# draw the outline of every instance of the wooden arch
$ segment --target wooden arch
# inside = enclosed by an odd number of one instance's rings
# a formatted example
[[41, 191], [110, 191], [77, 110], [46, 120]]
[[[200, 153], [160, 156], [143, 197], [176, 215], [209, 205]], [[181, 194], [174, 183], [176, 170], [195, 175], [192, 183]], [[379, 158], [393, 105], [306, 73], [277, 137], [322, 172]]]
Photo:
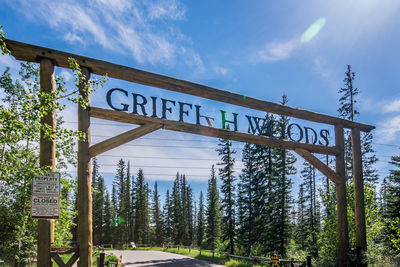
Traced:
[[[366, 240], [366, 233], [360, 131], [367, 132], [374, 130], [374, 126], [355, 122], [306, 110], [285, 106], [222, 90], [129, 67], [51, 49], [23, 43], [11, 40], [6, 40], [7, 47], [16, 59], [26, 61], [40, 63], [40, 78], [42, 91], [52, 92], [55, 88], [54, 66], [70, 68], [68, 58], [76, 59], [88, 81], [91, 73], [168, 90], [196, 96], [258, 110], [297, 118], [309, 121], [333, 125], [335, 129], [335, 146], [326, 146], [300, 143], [232, 131], [194, 124], [149, 117], [94, 107], [78, 108], [78, 129], [86, 134], [87, 140], [78, 142], [78, 238], [79, 250], [74, 257], [79, 257], [79, 266], [92, 266], [92, 221], [91, 188], [91, 158], [97, 155], [161, 128], [170, 130], [214, 137], [224, 138], [249, 143], [293, 150], [334, 182], [336, 186], [337, 200], [337, 227], [338, 249], [337, 262], [339, 266], [347, 266], [349, 249], [344, 151], [344, 128], [351, 129], [353, 156], [353, 171], [355, 202], [356, 234], [356, 244], [359, 251], [365, 251], [367, 247]], [[93, 145], [90, 144], [90, 117], [141, 125], [124, 133]], [[39, 220], [38, 247], [38, 266], [52, 266], [51, 255], [58, 263], [56, 249], [51, 250], [51, 245], [53, 233], [52, 220]], [[55, 168], [55, 142], [41, 139], [41, 164]], [[315, 157], [313, 153], [336, 156], [336, 170], [332, 169]], [[41, 119], [43, 123], [55, 127], [55, 113]], [[87, 84], [80, 84], [80, 95], [87, 96], [90, 104], [90, 97]], [[72, 266], [68, 262], [65, 266]]]

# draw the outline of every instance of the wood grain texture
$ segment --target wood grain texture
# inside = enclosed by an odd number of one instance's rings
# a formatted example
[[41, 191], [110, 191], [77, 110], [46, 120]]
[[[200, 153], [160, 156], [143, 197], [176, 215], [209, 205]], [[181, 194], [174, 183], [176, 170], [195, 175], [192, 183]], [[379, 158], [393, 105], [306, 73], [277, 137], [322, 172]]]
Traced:
[[[362, 257], [365, 257], [365, 253], [367, 249], [366, 224], [365, 214], [364, 191], [363, 180], [362, 159], [361, 146], [360, 133], [359, 129], [356, 128], [351, 130], [352, 144], [353, 166], [353, 180], [355, 204], [354, 206], [355, 210], [356, 244], [359, 253], [361, 253]], [[356, 266], [360, 267], [367, 265], [361, 262]]]
[[304, 149], [298, 148], [294, 151], [298, 154], [311, 164], [323, 174], [325, 175], [332, 180], [335, 184], [339, 184], [341, 182], [341, 178], [337, 175], [335, 171], [333, 170], [328, 166], [317, 158], [311, 153]]
[[166, 76], [145, 71], [129, 67], [82, 56], [52, 49], [33, 45], [6, 39], [6, 43], [8, 48], [16, 59], [34, 62], [38, 62], [42, 57], [52, 59], [56, 65], [65, 68], [69, 68], [68, 58], [75, 58], [79, 65], [90, 69], [92, 73], [100, 75], [106, 75], [109, 77], [128, 81], [173, 91], [192, 95], [209, 99], [254, 109], [316, 122], [334, 125], [340, 124], [347, 128], [358, 128], [363, 131], [367, 132], [372, 130], [376, 127], [369, 125], [355, 122], [339, 118], [302, 109], [282, 105], [219, 89], [187, 81]]
[[[43, 267], [53, 266], [50, 253], [51, 245], [54, 239], [54, 221], [50, 219], [38, 219], [37, 260], [38, 266], [45, 266]], [[40, 134], [40, 167], [48, 166], [49, 171], [55, 171], [56, 157], [56, 141], [45, 138], [43, 130]], [[40, 62], [40, 82], [41, 92], [49, 94], [56, 91], [56, 85], [54, 69], [54, 65], [52, 61], [48, 59], [42, 59]], [[56, 129], [56, 110], [51, 111], [40, 119], [42, 125], [48, 125], [51, 129]]]
[[224, 138], [242, 142], [246, 142], [254, 144], [293, 150], [297, 148], [302, 148], [314, 153], [326, 154], [331, 155], [335, 155], [340, 152], [336, 147], [299, 143], [291, 141], [271, 138], [266, 136], [262, 136], [226, 130], [200, 125], [150, 117], [134, 114], [94, 107], [90, 107], [90, 116], [97, 118], [127, 123], [138, 124], [142, 125], [148, 123], [161, 124], [163, 129], [181, 132], [184, 132], [211, 137]]
[[[78, 223], [77, 227], [79, 250], [80, 257], [78, 263], [79, 267], [92, 267], [92, 206], [91, 183], [91, 158], [89, 154], [90, 138], [90, 124], [89, 107], [84, 108], [80, 105], [78, 105], [78, 130], [85, 134], [85, 140], [78, 140], [78, 165], [77, 169], [78, 173]], [[83, 97], [87, 97], [89, 103], [90, 105], [90, 96], [89, 92], [90, 88], [90, 71], [86, 68], [82, 68], [82, 74], [86, 76], [86, 81], [81, 81], [79, 88], [79, 94]]]
[[117, 147], [138, 138], [161, 128], [162, 126], [161, 124], [157, 124], [149, 123], [116, 136], [108, 139], [96, 144], [92, 145], [89, 149], [89, 153], [92, 158], [100, 154]]
[[347, 209], [346, 186], [345, 171], [344, 148], [344, 131], [342, 125], [336, 125], [335, 128], [335, 142], [341, 153], [336, 156], [336, 172], [342, 181], [336, 185], [337, 209], [337, 235], [338, 241], [337, 258], [337, 262], [339, 267], [349, 266], [349, 261], [348, 257], [349, 249], [348, 221], [347, 216]]

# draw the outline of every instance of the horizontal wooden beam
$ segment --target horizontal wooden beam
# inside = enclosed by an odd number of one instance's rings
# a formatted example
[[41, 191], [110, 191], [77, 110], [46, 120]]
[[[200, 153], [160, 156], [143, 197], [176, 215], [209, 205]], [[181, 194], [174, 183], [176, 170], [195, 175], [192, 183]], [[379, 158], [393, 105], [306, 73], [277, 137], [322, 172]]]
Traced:
[[139, 127], [123, 133], [93, 145], [89, 149], [89, 156], [93, 157], [124, 144], [145, 135], [161, 128], [163, 126], [158, 123], [150, 123]]
[[16, 59], [21, 60], [35, 62], [39, 62], [40, 58], [48, 58], [54, 61], [57, 66], [69, 68], [68, 58], [75, 58], [80, 66], [86, 67], [90, 69], [92, 73], [100, 75], [106, 75], [109, 77], [128, 81], [169, 90], [227, 103], [258, 110], [297, 118], [315, 122], [336, 125], [342, 125], [346, 128], [358, 128], [362, 131], [368, 132], [376, 127], [369, 125], [355, 122], [306, 110], [300, 109], [278, 104], [223, 90], [178, 79], [137, 69], [82, 56], [43, 47], [32, 45], [11, 40], [6, 40], [7, 47]]
[[126, 123], [139, 124], [141, 125], [150, 123], [153, 124], [161, 124], [163, 129], [181, 132], [184, 132], [211, 137], [224, 138], [237, 141], [250, 143], [254, 144], [293, 150], [297, 148], [302, 148], [317, 153], [331, 155], [337, 155], [340, 151], [335, 147], [300, 143], [291, 141], [272, 138], [265, 136], [261, 136], [221, 129], [200, 125], [163, 119], [151, 117], [147, 117], [140, 115], [94, 107], [91, 107], [89, 113], [91, 117]]
[[324, 163], [317, 158], [311, 153], [308, 150], [300, 148], [296, 148], [295, 151], [298, 154], [302, 157], [323, 174], [327, 176], [330, 179], [336, 184], [340, 184], [341, 183], [341, 179], [337, 173]]

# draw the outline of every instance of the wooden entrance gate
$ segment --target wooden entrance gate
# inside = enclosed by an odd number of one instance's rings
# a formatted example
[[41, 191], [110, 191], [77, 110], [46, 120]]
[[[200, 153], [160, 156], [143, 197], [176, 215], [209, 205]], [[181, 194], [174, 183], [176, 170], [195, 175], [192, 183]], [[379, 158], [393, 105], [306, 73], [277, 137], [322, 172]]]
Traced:
[[[365, 218], [362, 163], [360, 139], [360, 131], [367, 132], [374, 130], [374, 126], [359, 123], [327, 115], [281, 105], [186, 81], [86, 57], [46, 48], [18, 42], [10, 40], [6, 40], [7, 47], [16, 59], [32, 62], [39, 62], [41, 66], [40, 78], [42, 91], [50, 91], [55, 90], [54, 66], [70, 68], [68, 58], [76, 59], [87, 79], [80, 84], [80, 95], [88, 100], [89, 104], [87, 108], [78, 107], [78, 130], [86, 134], [86, 140], [78, 142], [78, 231], [79, 257], [79, 266], [92, 266], [92, 210], [91, 187], [91, 158], [104, 152], [152, 132], [161, 128], [176, 131], [240, 141], [254, 144], [293, 150], [334, 182], [336, 186], [337, 202], [337, 227], [338, 249], [337, 262], [339, 266], [347, 266], [349, 249], [344, 150], [344, 128], [351, 129], [353, 161], [353, 171], [355, 202], [356, 244], [359, 251], [363, 252], [367, 249]], [[314, 122], [333, 125], [335, 129], [335, 146], [327, 146], [300, 143], [292, 141], [276, 139], [270, 137], [237, 132], [200, 125], [132, 114], [90, 106], [90, 85], [89, 81], [91, 73], [177, 92], [205, 98], [266, 112], [288, 116]], [[132, 130], [93, 145], [90, 142], [90, 117], [140, 125]], [[52, 220], [39, 220], [38, 261], [38, 266], [51, 266], [51, 245], [53, 233]], [[55, 141], [42, 140], [41, 145], [41, 164], [50, 166], [54, 169], [55, 159]], [[315, 153], [336, 156], [336, 170], [332, 169], [312, 154]], [[42, 119], [42, 122], [55, 128], [55, 113]]]

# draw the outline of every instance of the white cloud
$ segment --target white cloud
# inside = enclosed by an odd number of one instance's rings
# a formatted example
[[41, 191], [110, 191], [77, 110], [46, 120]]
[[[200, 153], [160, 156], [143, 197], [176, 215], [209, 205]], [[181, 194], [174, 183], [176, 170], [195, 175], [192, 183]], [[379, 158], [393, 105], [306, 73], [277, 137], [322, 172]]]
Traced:
[[215, 68], [215, 72], [220, 75], [225, 76], [228, 74], [229, 70], [229, 69], [224, 67], [216, 66]]
[[72, 43], [79, 43], [84, 44], [83, 39], [79, 36], [76, 34], [74, 34], [70, 32], [68, 32], [68, 33], [64, 35], [64, 38], [67, 42]]
[[389, 143], [400, 138], [400, 115], [397, 115], [397, 116], [389, 118], [378, 124], [377, 131], [377, 135], [379, 142], [385, 143]]
[[15, 58], [9, 55], [1, 55], [0, 53], [0, 65], [4, 66], [4, 67], [8, 66], [12, 68], [18, 68], [19, 66], [19, 65], [18, 61], [14, 59]]
[[64, 69], [62, 69], [60, 73], [60, 76], [64, 78], [65, 82], [67, 82], [71, 81], [74, 77], [71, 72], [71, 71]]
[[317, 36], [324, 26], [326, 22], [326, 18], [320, 18], [312, 24], [300, 37], [296, 37], [291, 39], [287, 41], [275, 42], [277, 41], [267, 43], [263, 48], [259, 50], [254, 54], [252, 58], [253, 62], [271, 62], [283, 60], [289, 58], [292, 52], [299, 47], [309, 42]]
[[255, 63], [256, 62], [271, 62], [276, 61], [283, 60], [288, 58], [292, 52], [300, 43], [298, 40], [294, 39], [286, 42], [274, 42], [266, 44], [263, 49], [259, 50], [256, 54], [254, 58]]
[[385, 113], [394, 112], [400, 112], [400, 99], [395, 99], [387, 103], [383, 106], [383, 110]]
[[107, 49], [130, 55], [141, 64], [160, 64], [170, 65], [181, 62], [196, 64], [202, 68], [202, 62], [199, 55], [191, 48], [190, 39], [181, 33], [175, 22], [184, 19], [186, 10], [178, 0], [151, 1], [105, 0], [90, 0], [86, 1], [72, 0], [43, 1], [39, 0], [9, 0], [9, 5], [20, 11], [29, 18], [40, 23], [45, 23], [62, 34], [62, 38], [71, 43], [90, 44], [96, 43]]

